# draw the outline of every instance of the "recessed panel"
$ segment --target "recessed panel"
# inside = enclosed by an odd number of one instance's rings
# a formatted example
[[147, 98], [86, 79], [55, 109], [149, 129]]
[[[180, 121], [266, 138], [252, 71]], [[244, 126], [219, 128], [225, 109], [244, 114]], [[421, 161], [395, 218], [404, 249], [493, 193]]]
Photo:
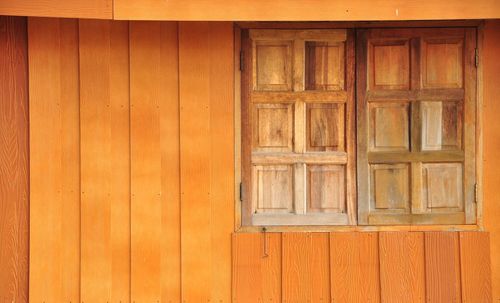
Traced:
[[309, 165], [307, 170], [308, 176], [308, 184], [307, 182], [308, 192], [307, 200], [308, 207], [307, 212], [328, 212], [343, 213], [346, 211], [345, 186], [345, 167], [341, 165]]
[[266, 91], [284, 91], [291, 90], [292, 86], [292, 41], [256, 41], [255, 43], [254, 76], [255, 90]]
[[409, 164], [374, 164], [370, 166], [371, 175], [370, 182], [372, 207], [376, 210], [405, 210], [409, 208], [410, 197], [409, 188]]
[[403, 151], [409, 149], [409, 103], [381, 102], [370, 103], [370, 151]]
[[306, 42], [306, 59], [305, 64], [306, 90], [344, 90], [345, 53], [344, 49], [345, 49], [343, 42]]
[[423, 166], [423, 194], [422, 196], [424, 204], [428, 209], [451, 208], [463, 208], [463, 186], [462, 177], [463, 175], [461, 163], [425, 163]]
[[310, 151], [345, 151], [344, 136], [344, 126], [345, 122], [344, 115], [344, 104], [339, 104], [307, 104], [307, 149]]
[[253, 179], [253, 213], [289, 213], [293, 212], [293, 169], [291, 165], [258, 165], [254, 167], [252, 181]]
[[371, 53], [369, 59], [370, 77], [370, 89], [408, 89], [410, 81], [410, 56], [408, 40], [389, 40], [387, 41], [374, 41], [370, 43], [370, 49]]
[[422, 41], [422, 64], [423, 86], [425, 88], [461, 88], [463, 81], [463, 39], [432, 39]]
[[293, 147], [292, 145], [293, 135], [293, 104], [254, 104], [253, 119], [253, 145], [254, 151], [291, 151]]
[[461, 102], [421, 102], [422, 128], [422, 150], [455, 150], [461, 148], [462, 128], [462, 109]]

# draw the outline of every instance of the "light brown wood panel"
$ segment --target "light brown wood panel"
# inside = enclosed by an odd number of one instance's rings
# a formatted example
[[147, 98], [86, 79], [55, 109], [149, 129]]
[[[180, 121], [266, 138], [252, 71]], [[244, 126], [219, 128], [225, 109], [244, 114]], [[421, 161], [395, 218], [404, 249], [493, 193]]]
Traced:
[[113, 0], [66, 0], [62, 1], [58, 0], [38, 0], [16, 1], [2, 0], [4, 1], [0, 1], [0, 15], [32, 16], [45, 17], [83, 18], [106, 19], [113, 19]]
[[378, 239], [378, 233], [330, 233], [330, 264], [331, 286], [332, 301], [342, 303], [361, 303], [368, 302], [375, 303], [380, 302], [379, 250]]
[[329, 235], [326, 233], [282, 233], [282, 280], [282, 298], [283, 302], [297, 303], [302, 302], [330, 302], [330, 275], [329, 271], [330, 267]]
[[79, 28], [80, 80], [81, 184], [81, 236], [82, 240], [81, 263], [81, 296], [83, 302], [113, 301], [130, 302], [130, 192], [129, 107], [128, 23], [90, 20], [81, 20]]
[[462, 289], [462, 296], [463, 302], [470, 303], [481, 303], [492, 302], [491, 260], [490, 257], [490, 238], [488, 233], [482, 232], [460, 232], [459, 238], [460, 246], [461, 275]]
[[357, 20], [428, 20], [451, 19], [478, 19], [499, 18], [499, 4], [494, 0], [480, 0], [475, 3], [471, 3], [458, 0], [454, 0], [444, 3], [428, 0], [417, 3], [401, 0], [374, 0], [368, 6], [364, 0], [344, 1], [318, 1], [313, 5], [308, 1], [297, 1], [292, 4], [288, 1], [258, 2], [246, 0], [229, 1], [225, 0], [196, 2], [181, 0], [173, 0], [166, 2], [159, 0], [136, 1], [130, 0], [114, 0], [114, 18], [119, 19], [167, 20], [216, 20], [287, 21], [313, 21], [336, 20], [342, 21]]
[[[216, 301], [231, 301], [230, 285], [231, 281], [230, 255], [231, 251], [231, 235], [234, 219], [230, 216], [221, 216], [225, 211], [234, 209], [232, 177], [234, 168], [232, 159], [233, 145], [231, 141], [232, 131], [228, 131], [232, 126], [233, 70], [233, 29], [231, 23], [220, 23], [214, 24], [198, 22], [194, 23], [180, 23], [179, 32], [180, 107], [181, 197], [181, 225], [182, 299], [187, 302]], [[199, 258], [199, 252], [204, 252], [203, 258]], [[215, 179], [219, 175], [221, 179]]]
[[456, 303], [461, 302], [460, 257], [458, 233], [448, 232], [425, 232], [425, 258], [426, 280], [426, 302], [445, 302]]
[[423, 233], [419, 232], [381, 232], [379, 234], [381, 297], [381, 302], [425, 302], [425, 279], [424, 240]]
[[27, 19], [20, 17], [0, 17], [0, 81], [0, 244], [0, 301], [28, 303], [29, 247], [29, 136], [28, 113], [28, 56]]
[[179, 141], [177, 57], [177, 23], [160, 23], [134, 22], [130, 24], [131, 108], [131, 156], [132, 162], [131, 195], [131, 293], [132, 301], [180, 301], [180, 261], [179, 170]]
[[233, 302], [245, 302], [249, 303], [258, 302], [281, 302], [282, 272], [282, 252], [281, 241], [282, 235], [277, 233], [243, 233], [241, 234], [233, 234], [232, 243], [233, 248], [232, 267], [233, 270], [232, 281]]
[[346, 213], [345, 184], [345, 166], [339, 165], [307, 165], [307, 179], [306, 183], [307, 193], [307, 204], [308, 212], [322, 212], [326, 213], [331, 212]]
[[[241, 105], [242, 187], [243, 193], [242, 208], [243, 225], [282, 225], [355, 224], [354, 161], [354, 126], [354, 49], [353, 30], [309, 30], [262, 29], [244, 31], [242, 35], [243, 72], [241, 77], [242, 101]], [[324, 164], [339, 168], [341, 173], [334, 176], [324, 172], [319, 178], [317, 171], [311, 175], [309, 165]], [[317, 217], [317, 206], [322, 204], [321, 216]], [[328, 201], [320, 201], [323, 194]]]
[[30, 272], [30, 300], [41, 302], [78, 302], [80, 298], [80, 163], [79, 99], [78, 54], [78, 25], [76, 20], [30, 18], [28, 24], [29, 51], [30, 131]]

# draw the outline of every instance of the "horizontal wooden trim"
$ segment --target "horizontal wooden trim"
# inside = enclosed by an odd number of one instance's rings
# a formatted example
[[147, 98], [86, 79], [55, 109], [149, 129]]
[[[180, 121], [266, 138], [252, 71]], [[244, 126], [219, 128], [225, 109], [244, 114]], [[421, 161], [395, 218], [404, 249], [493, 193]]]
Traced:
[[345, 103], [347, 100], [347, 95], [346, 91], [311, 91], [289, 92], [267, 92], [255, 91], [251, 93], [250, 100], [254, 103], [281, 103], [301, 101], [305, 102], [316, 103], [323, 103], [327, 102], [332, 103]]
[[292, 164], [296, 163], [317, 164], [347, 164], [347, 156], [345, 152], [321, 152], [299, 153], [266, 153], [252, 152], [252, 164]]
[[250, 38], [254, 40], [297, 40], [295, 39], [304, 40], [309, 40], [332, 41], [345, 41], [347, 37], [346, 31], [343, 29], [318, 29], [296, 30], [287, 30], [265, 29], [259, 30], [250, 30]]
[[456, 101], [464, 99], [464, 89], [460, 88], [453, 88], [449, 89], [435, 89], [413, 90], [372, 90], [368, 91], [366, 97], [368, 101], [382, 101], [397, 100], [420, 101]]
[[497, 0], [490, 0], [465, 1], [461, 0], [437, 1], [429, 0], [419, 1], [417, 6], [413, 1], [401, 0], [372, 0], [369, 4], [364, 0], [349, 0], [317, 1], [313, 2], [306, 0], [289, 1], [285, 0], [263, 1], [234, 0], [230, 1], [158, 0], [139, 1], [134, 0], [114, 0], [114, 17], [118, 19], [151, 20], [169, 20], [192, 21], [204, 20], [209, 21], [325, 21], [329, 20], [346, 21], [365, 21], [384, 20], [389, 21], [412, 20], [451, 20], [500, 18], [500, 13]]
[[381, 214], [371, 213], [368, 218], [368, 224], [373, 225], [389, 225], [422, 224], [442, 224], [446, 225], [453, 224], [461, 224], [465, 223], [465, 213], [462, 212], [458, 213], [440, 213], [418, 214]]
[[404, 27], [410, 28], [427, 27], [476, 27], [481, 25], [484, 21], [476, 20], [437, 20], [433, 21], [356, 21], [327, 22], [288, 22], [264, 21], [260, 22], [250, 21], [245, 21], [235, 22], [236, 25], [242, 29], [312, 29], [321, 29], [344, 28], [388, 28], [395, 27], [399, 28]]
[[394, 163], [417, 162], [460, 162], [464, 161], [464, 151], [432, 151], [430, 152], [369, 152], [367, 156], [370, 163]]
[[336, 213], [320, 214], [315, 213], [311, 214], [306, 214], [302, 215], [296, 214], [252, 214], [252, 222], [254, 226], [263, 226], [286, 225], [294, 225], [298, 226], [303, 225], [307, 225], [311, 226], [316, 225], [348, 225], [348, 219], [347, 214], [343, 213]]
[[337, 225], [334, 226], [330, 225], [321, 225], [315, 226], [311, 225], [299, 226], [241, 226], [234, 231], [237, 233], [262, 232], [264, 227], [266, 228], [266, 232], [353, 232], [400, 231], [414, 232], [427, 231], [481, 231], [484, 229], [478, 225], [450, 224], [446, 225], [373, 225], [369, 226], [365, 225], [351, 226], [345, 225], [341, 226]]

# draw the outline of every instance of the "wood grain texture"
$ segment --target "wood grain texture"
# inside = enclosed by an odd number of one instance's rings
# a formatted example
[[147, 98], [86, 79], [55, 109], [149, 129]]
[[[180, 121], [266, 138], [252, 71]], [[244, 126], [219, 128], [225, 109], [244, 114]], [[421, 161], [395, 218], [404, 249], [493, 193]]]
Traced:
[[131, 107], [132, 199], [131, 225], [132, 229], [132, 250], [131, 269], [132, 301], [147, 302], [163, 301], [168, 302], [180, 301], [180, 249], [179, 184], [179, 127], [178, 108], [177, 23], [157, 23], [135, 22], [130, 24], [131, 66]]
[[161, 252], [158, 245], [161, 240], [161, 219], [162, 215], [161, 194], [160, 103], [159, 92], [156, 88], [160, 80], [160, 51], [159, 44], [161, 33], [160, 23], [149, 24], [145, 23], [130, 23], [130, 29], [131, 111], [131, 221], [131, 295], [132, 301], [138, 301], [153, 302], [161, 299], [161, 273], [159, 265], [161, 261]]
[[277, 233], [249, 233], [247, 234], [233, 234], [232, 241], [233, 252], [232, 265], [233, 270], [232, 281], [232, 286], [233, 302], [243, 303], [264, 302], [281, 302], [282, 270], [281, 266], [282, 260], [281, 234]]
[[113, 19], [113, 0], [71, 0], [67, 1], [53, 0], [39, 0], [17, 1], [2, 0], [0, 3], [0, 15], [30, 16], [47, 17], [81, 18], [106, 19]]
[[79, 28], [80, 72], [80, 108], [81, 152], [81, 235], [82, 239], [81, 266], [81, 297], [84, 302], [112, 301], [130, 302], [130, 186], [129, 116], [128, 23], [118, 22], [81, 20]]
[[282, 298], [283, 302], [330, 302], [330, 274], [329, 270], [330, 266], [329, 235], [326, 233], [283, 233], [282, 248], [282, 276], [283, 280], [282, 289]]
[[[189, 302], [199, 302], [211, 300], [230, 301], [231, 265], [230, 261], [231, 247], [231, 235], [234, 219], [230, 216], [220, 216], [225, 210], [234, 210], [233, 176], [234, 172], [233, 161], [226, 161], [233, 158], [234, 144], [227, 144], [233, 137], [232, 119], [233, 85], [233, 35], [231, 23], [221, 23], [213, 24], [201, 23], [180, 23], [179, 30], [180, 124], [181, 224], [182, 300]], [[198, 256], [201, 251], [205, 252], [203, 259]]]
[[488, 233], [480, 232], [460, 232], [460, 253], [462, 285], [462, 302], [467, 303], [473, 303], [492, 302], [491, 268], [490, 251], [490, 238]]
[[336, 20], [342, 21], [357, 20], [425, 20], [448, 19], [468, 19], [499, 18], [499, 4], [493, 0], [482, 0], [474, 4], [456, 0], [445, 3], [433, 1], [422, 1], [417, 4], [401, 0], [394, 0], [386, 1], [378, 0], [367, 6], [363, 0], [347, 1], [319, 1], [312, 5], [307, 1], [297, 1], [292, 4], [287, 1], [257, 2], [248, 0], [228, 1], [224, 0], [212, 1], [186, 1], [178, 0], [165, 2], [160, 0], [137, 1], [129, 0], [115, 0], [114, 18], [119, 19], [168, 20], [216, 20], [287, 21], [313, 21]]
[[0, 269], [0, 302], [28, 302], [29, 224], [29, 156], [28, 104], [28, 75], [27, 22], [26, 18], [16, 17], [0, 17], [0, 81]]
[[425, 258], [426, 280], [426, 302], [462, 302], [461, 297], [460, 264], [460, 258], [458, 233], [442, 232], [425, 232]]
[[378, 237], [378, 233], [366, 232], [368, 233], [330, 233], [330, 254], [331, 288], [332, 298], [333, 302], [343, 302], [347, 303], [364, 302], [380, 302], [379, 252]]
[[424, 244], [423, 232], [400, 232], [396, 233], [390, 232], [382, 232], [379, 234], [380, 264], [380, 272], [381, 302], [425, 302], [425, 277]]
[[80, 162], [79, 100], [78, 61], [78, 25], [76, 20], [30, 18], [28, 24], [29, 52], [30, 158], [30, 279], [30, 300], [41, 302], [76, 302], [80, 300]]
[[[498, 184], [500, 184], [500, 175], [497, 168], [500, 167], [500, 157], [497, 156], [497, 151], [500, 147], [500, 123], [497, 123], [497, 117], [496, 113], [500, 110], [500, 103], [495, 101], [500, 94], [500, 87], [498, 84], [500, 77], [500, 62], [497, 58], [500, 51], [500, 20], [492, 20], [485, 23], [482, 50], [483, 56], [480, 57], [480, 67], [483, 71], [483, 121], [482, 125], [483, 133], [484, 167], [482, 179], [484, 185], [484, 189], [479, 188], [480, 198], [482, 191], [484, 210], [483, 209], [485, 229], [490, 232], [491, 242], [491, 263], [492, 275], [493, 297], [495, 301], [500, 301], [500, 219], [500, 204], [493, 201], [500, 201], [500, 191], [498, 191]], [[482, 212], [478, 208], [478, 213]]]

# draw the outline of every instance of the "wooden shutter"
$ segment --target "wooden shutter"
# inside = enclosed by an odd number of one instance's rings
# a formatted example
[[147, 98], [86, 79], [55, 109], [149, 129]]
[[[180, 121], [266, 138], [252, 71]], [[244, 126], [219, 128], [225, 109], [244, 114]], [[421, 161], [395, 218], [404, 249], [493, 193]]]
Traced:
[[344, 30], [249, 30], [242, 33], [243, 64], [242, 81], [242, 135], [243, 225], [302, 225], [355, 224], [355, 213], [354, 116], [354, 45], [353, 32]]
[[358, 219], [360, 224], [473, 224], [476, 220], [475, 197], [475, 133], [476, 111], [476, 73], [475, 62], [476, 30], [471, 28], [427, 29], [382, 29], [360, 30], [357, 35], [357, 72], [358, 102], [357, 112], [358, 138]]

